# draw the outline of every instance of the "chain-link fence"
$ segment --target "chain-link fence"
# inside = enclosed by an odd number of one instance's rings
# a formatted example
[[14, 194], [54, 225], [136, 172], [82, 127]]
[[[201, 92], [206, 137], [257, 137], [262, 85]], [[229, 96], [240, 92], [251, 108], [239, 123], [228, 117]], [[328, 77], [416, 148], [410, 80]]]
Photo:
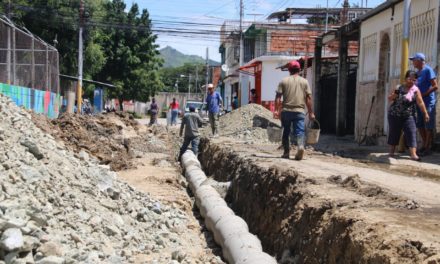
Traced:
[[25, 29], [20, 28], [15, 25], [5, 17], [0, 17], [0, 83], [10, 84], [21, 87], [25, 87], [44, 91], [48, 91], [56, 94], [60, 94], [59, 69], [59, 58], [58, 51], [52, 46], [43, 41]]

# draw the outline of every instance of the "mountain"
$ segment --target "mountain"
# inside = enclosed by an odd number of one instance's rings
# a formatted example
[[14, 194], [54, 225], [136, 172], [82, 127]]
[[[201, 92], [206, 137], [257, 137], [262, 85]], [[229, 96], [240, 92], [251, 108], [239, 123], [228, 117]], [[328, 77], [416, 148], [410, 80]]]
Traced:
[[[160, 50], [160, 57], [164, 58], [164, 63], [163, 67], [169, 68], [182, 66], [186, 63], [198, 63], [205, 64], [205, 59], [200, 56], [194, 55], [186, 55], [169, 46], [166, 46], [166, 47]], [[220, 65], [220, 63], [216, 61], [212, 60], [209, 60], [209, 65]]]

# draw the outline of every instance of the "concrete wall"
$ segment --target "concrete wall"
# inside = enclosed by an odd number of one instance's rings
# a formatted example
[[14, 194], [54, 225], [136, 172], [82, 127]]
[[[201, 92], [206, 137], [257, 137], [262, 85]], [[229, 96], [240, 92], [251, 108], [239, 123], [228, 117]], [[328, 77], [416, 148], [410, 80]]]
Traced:
[[62, 100], [63, 98], [58, 94], [47, 91], [40, 90], [12, 85], [0, 83], [0, 93], [10, 98], [14, 101], [17, 106], [22, 106], [39, 114], [43, 114], [51, 118], [57, 118], [59, 114]]
[[251, 89], [255, 88], [255, 78], [252, 76], [244, 74], [241, 74], [241, 105], [245, 105], [249, 103], [249, 97], [250, 89]]
[[282, 71], [276, 68], [288, 62], [286, 61], [264, 61], [262, 67], [262, 90], [261, 101], [274, 101], [277, 88], [280, 81], [285, 77], [289, 75], [288, 71]]
[[231, 84], [229, 83], [225, 83], [224, 97], [224, 106], [227, 112], [232, 110], [231, 103], [233, 98]]

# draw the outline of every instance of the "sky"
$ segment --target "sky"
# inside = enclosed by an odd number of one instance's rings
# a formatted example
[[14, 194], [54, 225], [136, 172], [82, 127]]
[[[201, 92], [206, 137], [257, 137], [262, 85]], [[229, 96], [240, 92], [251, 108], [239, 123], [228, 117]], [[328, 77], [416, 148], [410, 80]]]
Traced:
[[[198, 55], [205, 58], [207, 47], [209, 50], [209, 58], [220, 62], [220, 56], [219, 49], [220, 41], [219, 37], [215, 32], [220, 30], [221, 24], [226, 20], [239, 20], [239, 13], [240, 0], [129, 0], [125, 0], [128, 9], [132, 3], [137, 3], [141, 9], [147, 8], [153, 23], [153, 28], [158, 36], [156, 43], [162, 48], [168, 46], [172, 47], [185, 54], [192, 55]], [[263, 22], [268, 15], [274, 12], [284, 10], [289, 7], [311, 8], [316, 7], [326, 8], [327, 0], [243, 0], [244, 6], [244, 20], [249, 21], [258, 21]], [[384, 0], [349, 0], [350, 4], [362, 4], [372, 8], [386, 1]], [[328, 4], [329, 8], [336, 7], [341, 7], [343, 0], [328, 0]], [[176, 30], [188, 32], [184, 34], [175, 32]], [[202, 30], [203, 34], [199, 31]]]

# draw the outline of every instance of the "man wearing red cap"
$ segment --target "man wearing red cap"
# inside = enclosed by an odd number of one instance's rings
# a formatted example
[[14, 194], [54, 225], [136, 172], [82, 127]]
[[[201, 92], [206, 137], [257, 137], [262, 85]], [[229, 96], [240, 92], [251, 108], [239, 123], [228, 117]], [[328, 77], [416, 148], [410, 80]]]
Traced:
[[[304, 154], [305, 128], [304, 122], [305, 118], [305, 108], [307, 107], [310, 121], [316, 118], [313, 112], [311, 90], [307, 80], [299, 76], [300, 68], [300, 64], [296, 61], [291, 61], [287, 66], [290, 76], [284, 78], [279, 84], [276, 92], [275, 105], [275, 117], [277, 118], [281, 117], [281, 121], [283, 128], [282, 143], [284, 151], [282, 158], [286, 158], [289, 159], [290, 150], [289, 137], [292, 124], [294, 129], [293, 133], [296, 138], [297, 150], [295, 157], [296, 160], [301, 160]], [[281, 97], [283, 97], [282, 106], [282, 110], [281, 107]]]

